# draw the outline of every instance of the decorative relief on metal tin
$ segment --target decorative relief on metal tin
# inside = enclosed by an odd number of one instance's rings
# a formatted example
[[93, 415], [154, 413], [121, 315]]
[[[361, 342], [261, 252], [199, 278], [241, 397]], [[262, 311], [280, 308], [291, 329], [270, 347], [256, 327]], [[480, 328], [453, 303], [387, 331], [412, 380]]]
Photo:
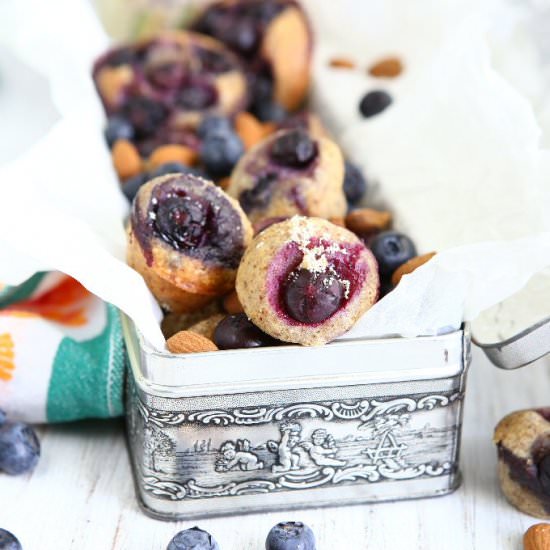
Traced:
[[266, 493], [352, 483], [368, 483], [445, 475], [455, 468], [453, 442], [457, 425], [447, 425], [446, 415], [436, 412], [463, 398], [461, 392], [448, 395], [428, 395], [385, 400], [379, 399], [314, 403], [207, 411], [171, 412], [153, 410], [138, 402], [142, 424], [142, 444], [141, 484], [146, 491], [160, 498], [179, 500]]

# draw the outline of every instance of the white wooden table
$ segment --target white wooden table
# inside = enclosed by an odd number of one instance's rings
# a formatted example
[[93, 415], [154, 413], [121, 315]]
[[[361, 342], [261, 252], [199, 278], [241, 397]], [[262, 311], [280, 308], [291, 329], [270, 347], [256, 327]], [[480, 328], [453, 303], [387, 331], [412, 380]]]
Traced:
[[136, 502], [121, 421], [87, 422], [45, 427], [39, 430], [44, 454], [35, 472], [23, 477], [0, 476], [0, 526], [14, 532], [19, 538], [25, 550], [102, 550], [107, 549], [164, 550], [172, 536], [180, 530], [197, 524], [213, 534], [223, 550], [261, 550], [270, 527], [278, 521], [288, 519], [301, 520], [312, 526], [318, 541], [318, 550], [394, 550], [460, 550], [521, 550], [521, 535], [535, 520], [511, 508], [500, 494], [496, 478], [496, 453], [491, 441], [493, 427], [502, 416], [516, 409], [550, 404], [550, 360], [543, 360], [521, 371], [503, 372], [491, 366], [478, 350], [474, 350], [474, 359], [469, 376], [462, 447], [463, 486], [455, 493], [445, 497], [414, 501], [265, 514], [175, 523], [158, 522], [143, 515]]

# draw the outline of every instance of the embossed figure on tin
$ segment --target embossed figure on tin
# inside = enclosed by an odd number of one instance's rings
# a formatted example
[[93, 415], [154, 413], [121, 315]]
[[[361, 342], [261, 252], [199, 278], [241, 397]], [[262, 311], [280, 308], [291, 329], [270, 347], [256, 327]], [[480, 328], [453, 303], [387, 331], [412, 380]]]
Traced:
[[259, 460], [258, 456], [251, 452], [250, 440], [245, 439], [241, 440], [239, 439], [236, 444], [232, 441], [226, 441], [220, 448], [221, 457], [216, 461], [215, 468], [216, 472], [226, 472], [238, 466], [240, 470], [247, 471], [260, 470], [264, 468], [264, 463]]
[[373, 464], [383, 463], [389, 468], [396, 470], [407, 467], [407, 464], [402, 457], [403, 452], [407, 449], [407, 445], [398, 443], [394, 430], [407, 425], [410, 420], [410, 414], [388, 414], [390, 415], [376, 417], [362, 426], [362, 429], [366, 429], [369, 437], [376, 437], [379, 441], [376, 448], [369, 448], [362, 451], [362, 453], [367, 455], [371, 460]]
[[334, 456], [338, 451], [333, 435], [327, 433], [327, 430], [321, 428], [314, 431], [311, 436], [311, 442], [305, 441], [299, 444], [309, 453], [310, 459], [318, 466], [346, 466], [346, 461], [334, 458]]
[[300, 465], [301, 456], [297, 447], [300, 441], [301, 432], [302, 428], [300, 424], [296, 422], [283, 422], [280, 425], [281, 440], [277, 442], [271, 440], [266, 443], [268, 450], [278, 455], [278, 464], [273, 464], [272, 469], [272, 473], [281, 473], [299, 469]]

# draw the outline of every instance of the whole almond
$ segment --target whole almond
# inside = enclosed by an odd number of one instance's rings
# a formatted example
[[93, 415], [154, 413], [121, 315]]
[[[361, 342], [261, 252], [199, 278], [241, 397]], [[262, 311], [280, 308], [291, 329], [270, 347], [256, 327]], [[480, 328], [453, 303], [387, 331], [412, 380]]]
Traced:
[[342, 57], [335, 57], [330, 60], [329, 65], [334, 68], [353, 69], [357, 66], [356, 65], [354, 61], [348, 58]]
[[403, 65], [400, 59], [396, 57], [390, 57], [381, 60], [376, 63], [369, 68], [369, 74], [376, 77], [394, 78], [400, 75], [403, 70]]
[[225, 191], [226, 190], [229, 188], [231, 181], [229, 177], [225, 177], [225, 178], [220, 179], [217, 183], [220, 188]]
[[391, 282], [395, 286], [399, 283], [401, 279], [404, 275], [412, 273], [416, 269], [427, 262], [433, 257], [435, 256], [436, 252], [431, 252], [426, 254], [414, 257], [396, 269], [392, 276]]
[[348, 229], [357, 234], [366, 234], [379, 231], [386, 229], [391, 225], [392, 219], [391, 213], [387, 211], [380, 211], [368, 208], [364, 208], [351, 211], [345, 218], [345, 224]]
[[96, 77], [97, 85], [101, 95], [106, 103], [112, 105], [117, 103], [124, 88], [130, 84], [133, 81], [134, 75], [133, 69], [128, 65], [122, 65], [117, 67], [105, 67], [100, 70]]
[[525, 533], [523, 539], [524, 550], [550, 550], [550, 524], [541, 523], [531, 526]]
[[209, 339], [197, 333], [188, 330], [184, 330], [178, 332], [169, 338], [166, 343], [167, 347], [170, 352], [175, 354], [192, 353], [209, 352], [218, 350], [217, 346]]
[[136, 147], [130, 142], [123, 139], [119, 139], [114, 143], [111, 154], [115, 169], [120, 179], [125, 180], [137, 175], [142, 171], [142, 160]]
[[188, 147], [176, 144], [168, 144], [160, 146], [153, 150], [149, 158], [148, 164], [150, 169], [154, 169], [166, 163], [173, 162], [181, 163], [188, 166], [196, 163], [197, 159], [197, 153]]
[[244, 312], [244, 310], [236, 292], [237, 291], [233, 291], [233, 292], [226, 296], [223, 301], [223, 306], [225, 310], [228, 314], [235, 314]]
[[235, 118], [235, 129], [247, 150], [251, 148], [264, 139], [266, 132], [264, 126], [256, 117], [249, 113], [244, 111], [237, 114]]

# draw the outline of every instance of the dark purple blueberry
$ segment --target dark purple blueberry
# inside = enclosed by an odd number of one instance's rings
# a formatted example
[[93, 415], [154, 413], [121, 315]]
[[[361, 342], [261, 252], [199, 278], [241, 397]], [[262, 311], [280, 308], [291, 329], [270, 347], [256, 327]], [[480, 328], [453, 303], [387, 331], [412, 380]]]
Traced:
[[149, 179], [160, 176], [172, 173], [179, 173], [190, 174], [199, 177], [205, 178], [206, 174], [197, 168], [190, 167], [178, 162], [170, 162], [163, 164], [150, 173]]
[[200, 124], [197, 129], [197, 133], [199, 137], [203, 139], [210, 134], [232, 132], [233, 130], [230, 120], [226, 117], [217, 115], [213, 115], [204, 118]]
[[263, 209], [269, 205], [274, 189], [277, 183], [277, 174], [268, 173], [261, 176], [257, 181], [253, 187], [242, 192], [239, 198], [239, 201], [243, 209], [247, 214], [256, 209]]
[[34, 469], [38, 461], [40, 454], [40, 444], [35, 432], [31, 427], [23, 423], [16, 423], [6, 422], [0, 428], [0, 470], [11, 475], [21, 474]]
[[174, 191], [171, 195], [166, 197], [157, 205], [154, 222], [156, 228], [161, 238], [179, 250], [199, 247], [207, 237], [207, 232], [213, 217], [212, 207], [208, 202], [198, 197], [189, 196], [183, 192], [179, 193]]
[[219, 550], [219, 546], [215, 539], [207, 532], [195, 526], [195, 527], [181, 531], [175, 535], [167, 546], [167, 550]]
[[389, 278], [397, 268], [409, 260], [417, 255], [415, 246], [411, 239], [405, 235], [401, 233], [393, 231], [386, 231], [378, 234], [370, 241], [369, 246], [378, 263], [379, 271], [381, 278]]
[[365, 178], [359, 168], [346, 159], [345, 166], [344, 193], [349, 204], [354, 205], [358, 204], [364, 196], [367, 187]]
[[550, 454], [542, 458], [542, 459], [538, 464], [538, 478], [542, 489], [546, 494], [550, 496]]
[[6, 420], [6, 413], [1, 408], [0, 410], [0, 426], [4, 424]]
[[344, 285], [330, 272], [315, 273], [306, 269], [301, 269], [290, 274], [282, 289], [282, 296], [286, 311], [294, 319], [305, 324], [315, 324], [320, 323], [331, 317], [340, 307], [344, 298], [345, 292]]
[[204, 110], [213, 105], [217, 102], [218, 96], [216, 89], [207, 83], [194, 83], [190, 83], [184, 87], [182, 89], [176, 101], [177, 101], [178, 106], [186, 110]]
[[271, 146], [270, 155], [273, 161], [283, 166], [295, 168], [305, 168], [317, 156], [318, 150], [317, 144], [311, 138], [308, 133], [300, 129], [296, 129], [287, 132], [276, 139]]
[[148, 181], [152, 176], [145, 172], [143, 172], [125, 181], [122, 185], [122, 191], [125, 196], [129, 202], [133, 201], [140, 187]]
[[245, 313], [238, 313], [240, 314], [230, 315], [223, 319], [217, 326], [214, 333], [214, 341], [219, 349], [233, 349], [252, 348], [278, 345], [280, 342], [263, 332], [249, 320]]
[[244, 152], [244, 147], [242, 141], [236, 133], [232, 131], [230, 132], [208, 134], [202, 142], [200, 150], [200, 157], [207, 172], [212, 178], [221, 178], [229, 175], [237, 162]]
[[359, 110], [362, 115], [367, 118], [378, 114], [385, 110], [392, 102], [391, 96], [386, 92], [382, 90], [375, 90], [367, 93], [361, 100], [359, 106]]
[[283, 121], [288, 117], [288, 113], [281, 105], [274, 101], [271, 100], [267, 101], [254, 101], [251, 107], [251, 111], [261, 122], [273, 122], [278, 123]]
[[105, 138], [109, 147], [113, 145], [116, 140], [122, 139], [131, 141], [134, 137], [135, 133], [132, 125], [129, 121], [118, 115], [113, 115], [108, 120], [108, 122], [104, 132]]
[[314, 535], [312, 531], [308, 526], [301, 522], [281, 522], [274, 526], [270, 531], [267, 537], [265, 545], [266, 550], [316, 550], [316, 544]]
[[135, 136], [139, 139], [146, 138], [154, 134], [158, 127], [163, 123], [167, 116], [167, 110], [163, 105], [151, 99], [141, 96], [135, 96], [130, 98], [121, 110], [122, 117], [129, 121], [133, 127], [135, 132]]
[[4, 529], [0, 529], [0, 550], [22, 550], [22, 547], [18, 539], [10, 532]]

